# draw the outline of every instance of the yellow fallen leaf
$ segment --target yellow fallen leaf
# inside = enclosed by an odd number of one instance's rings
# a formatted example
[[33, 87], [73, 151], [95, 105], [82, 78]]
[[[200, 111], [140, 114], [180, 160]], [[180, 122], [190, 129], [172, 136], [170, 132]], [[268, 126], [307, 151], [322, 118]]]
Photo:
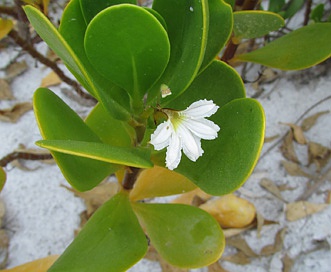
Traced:
[[47, 76], [42, 79], [41, 86], [39, 87], [47, 87], [59, 85], [62, 82], [58, 75], [53, 71], [51, 71]]
[[210, 200], [200, 206], [199, 207], [209, 213], [219, 222], [222, 227], [227, 228], [242, 228], [247, 226], [254, 220], [256, 212], [254, 205], [248, 201], [231, 194], [214, 199]]
[[58, 255], [53, 255], [33, 261], [13, 268], [2, 270], [0, 270], [0, 272], [47, 272], [47, 271], [50, 267], [56, 260], [58, 257]]
[[1, 166], [0, 168], [0, 192], [1, 192], [5, 184], [6, 180], [6, 174], [3, 168]]
[[13, 26], [13, 21], [9, 19], [4, 19], [0, 18], [0, 41], [3, 38], [12, 30]]
[[286, 205], [286, 217], [288, 221], [295, 221], [313, 214], [323, 210], [330, 205], [328, 204], [320, 204], [312, 203], [305, 201], [297, 201], [299, 202], [290, 203]]

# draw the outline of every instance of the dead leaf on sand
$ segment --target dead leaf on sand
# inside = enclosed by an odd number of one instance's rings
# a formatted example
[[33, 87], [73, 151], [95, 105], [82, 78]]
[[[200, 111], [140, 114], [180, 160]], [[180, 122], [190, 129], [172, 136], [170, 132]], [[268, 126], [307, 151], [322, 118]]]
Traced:
[[286, 205], [286, 217], [288, 221], [295, 221], [313, 214], [323, 210], [329, 206], [329, 204], [327, 204], [321, 203], [323, 204], [312, 203], [305, 201], [300, 201], [296, 202], [290, 203]]
[[11, 90], [9, 83], [4, 79], [0, 78], [0, 100], [10, 100], [14, 99], [14, 97]]
[[274, 254], [282, 250], [283, 246], [283, 242], [286, 230], [286, 228], [282, 228], [284, 229], [279, 230], [276, 235], [275, 238], [274, 243], [266, 246], [261, 249], [260, 255], [265, 256], [269, 256]]
[[230, 239], [226, 239], [226, 243], [228, 246], [232, 246], [236, 248], [238, 250], [242, 252], [248, 257], [254, 257], [252, 258], [258, 257], [258, 253], [257, 255], [250, 247], [247, 243], [246, 240], [240, 237], [231, 237]]
[[25, 102], [23, 103], [19, 103], [10, 108], [0, 110], [0, 120], [2, 121], [15, 123], [24, 113], [33, 109], [32, 105], [33, 104], [29, 102]]
[[275, 196], [282, 201], [285, 202], [278, 187], [276, 186], [272, 180], [265, 178], [264, 178], [260, 181], [260, 185], [269, 192], [273, 195]]
[[309, 142], [308, 149], [309, 166], [312, 162], [313, 163], [315, 164], [318, 171], [322, 169], [328, 162], [331, 156], [331, 149], [324, 146], [318, 143], [313, 142]]
[[286, 136], [281, 146], [280, 145], [280, 149], [284, 157], [289, 160], [295, 162], [299, 162], [298, 158], [295, 151], [293, 144], [293, 133], [291, 129], [288, 134]]
[[240, 265], [246, 265], [251, 263], [251, 261], [249, 257], [241, 251], [240, 251], [235, 254], [228, 256], [226, 256], [222, 257], [222, 260], [226, 261]]
[[288, 174], [292, 176], [300, 176], [310, 178], [314, 178], [310, 174], [305, 172], [301, 167], [299, 164], [293, 162], [287, 161], [281, 161], [281, 163], [285, 169]]
[[20, 61], [22, 62], [15, 62], [9, 65], [6, 70], [6, 78], [9, 82], [10, 81], [19, 75], [23, 73], [27, 70], [28, 67], [26, 62], [24, 61]]
[[291, 272], [292, 268], [294, 264], [294, 260], [290, 258], [286, 253], [282, 259], [283, 267], [282, 271], [285, 272]]
[[268, 137], [265, 137], [264, 139], [264, 143], [268, 143], [273, 141], [279, 138], [279, 134], [276, 135]]
[[229, 271], [223, 268], [219, 262], [216, 262], [208, 266], [208, 272], [229, 272]]
[[47, 87], [59, 85], [62, 82], [58, 75], [53, 71], [51, 71], [48, 75], [43, 78], [41, 83], [40, 87]]
[[43, 272], [47, 271], [56, 260], [59, 256], [57, 255], [52, 255], [47, 257], [30, 262], [23, 264], [13, 268], [2, 270], [0, 270], [0, 272]]
[[315, 125], [319, 117], [326, 114], [330, 113], [330, 111], [322, 111], [306, 118], [302, 121], [301, 126], [303, 130], [303, 131], [307, 131]]
[[296, 142], [303, 145], [307, 144], [307, 141], [305, 137], [302, 129], [301, 126], [296, 125], [291, 123], [280, 123], [289, 126], [293, 132], [293, 137]]

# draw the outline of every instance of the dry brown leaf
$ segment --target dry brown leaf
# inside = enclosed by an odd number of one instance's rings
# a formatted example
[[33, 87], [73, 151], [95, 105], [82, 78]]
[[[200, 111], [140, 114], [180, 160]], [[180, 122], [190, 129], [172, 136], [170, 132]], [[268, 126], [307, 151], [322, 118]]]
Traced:
[[4, 229], [0, 229], [0, 269], [5, 268], [6, 266], [9, 254], [9, 236], [6, 230]]
[[233, 228], [225, 229], [224, 228], [223, 233], [226, 238], [229, 238], [235, 236], [244, 232], [249, 229], [250, 229], [255, 226], [253, 224], [245, 228]]
[[1, 79], [0, 77], [0, 100], [10, 100], [14, 99], [14, 97], [11, 90], [9, 83], [4, 79]]
[[326, 165], [331, 157], [331, 149], [321, 145], [321, 144], [313, 142], [309, 142], [308, 149], [309, 166], [312, 162], [313, 163], [315, 164], [318, 171]]
[[258, 80], [252, 83], [251, 86], [257, 91], [261, 91], [261, 89], [260, 85], [264, 83], [270, 83], [277, 79], [279, 76], [279, 74], [277, 72], [270, 68], [266, 68], [261, 75]]
[[286, 184], [282, 184], [277, 186], [280, 192], [281, 191], [289, 191], [297, 189], [294, 187], [292, 187]]
[[295, 141], [300, 144], [304, 145], [307, 144], [307, 141], [305, 137], [302, 129], [301, 126], [296, 125], [291, 123], [280, 123], [289, 126], [293, 132], [293, 136]]
[[273, 255], [274, 254], [282, 250], [283, 246], [283, 241], [286, 230], [286, 228], [280, 229], [277, 233], [273, 244], [269, 245], [266, 246], [261, 249], [260, 255], [265, 256]]
[[281, 163], [289, 175], [294, 176], [301, 176], [309, 178], [312, 178], [312, 175], [308, 174], [310, 173], [307, 173], [296, 163], [288, 161], [281, 161]]
[[216, 262], [208, 266], [208, 272], [229, 272], [229, 271], [223, 268], [219, 262]]
[[282, 196], [279, 189], [278, 188], [271, 179], [264, 178], [260, 181], [260, 185], [269, 192], [275, 196], [282, 201], [285, 202], [285, 201]]
[[102, 182], [102, 183], [95, 187], [91, 190], [85, 192], [81, 192], [77, 191], [76, 190], [63, 185], [65, 188], [72, 192], [77, 196], [83, 199], [85, 203], [87, 210], [87, 214], [88, 218], [103, 204], [118, 192], [119, 188], [118, 184], [114, 182]]
[[280, 145], [280, 149], [284, 157], [289, 160], [295, 162], [299, 162], [293, 144], [293, 133], [291, 129], [288, 134], [286, 136], [281, 146]]
[[255, 217], [256, 211], [254, 205], [247, 200], [236, 196], [232, 194], [228, 194], [218, 198], [212, 199], [201, 205], [198, 207], [206, 211], [214, 217], [220, 224], [224, 228], [242, 228], [247, 226], [252, 223]]
[[303, 131], [307, 131], [312, 127], [314, 126], [318, 118], [323, 115], [327, 114], [331, 111], [323, 111], [315, 114], [306, 118], [302, 121], [301, 128], [302, 126]]
[[10, 108], [6, 109], [0, 110], [0, 120], [3, 121], [7, 122], [11, 122], [15, 123], [24, 113], [33, 109], [32, 104], [29, 102], [25, 102], [23, 103], [19, 103]]
[[330, 205], [328, 204], [322, 204], [312, 203], [305, 201], [300, 201], [296, 202], [290, 203], [286, 205], [286, 217], [288, 221], [295, 221], [313, 214], [323, 210]]
[[222, 260], [237, 264], [241, 265], [245, 265], [251, 263], [251, 262], [250, 258], [241, 251], [239, 251], [239, 252], [233, 255], [227, 256], [222, 257]]
[[53, 71], [51, 71], [47, 76], [43, 78], [41, 83], [40, 87], [47, 87], [59, 85], [62, 82], [58, 75]]
[[162, 269], [162, 272], [188, 272], [188, 269], [186, 269], [175, 267], [166, 262], [158, 253], [154, 247], [152, 246], [150, 246], [145, 256], [143, 257], [145, 258], [152, 261], [158, 261]]
[[56, 260], [58, 257], [58, 255], [53, 255], [40, 259], [24, 264], [18, 266], [13, 268], [2, 270], [0, 270], [0, 272], [43, 272], [47, 271], [50, 267]]
[[242, 252], [248, 257], [257, 257], [258, 255], [250, 248], [245, 239], [244, 239], [240, 237], [232, 237], [228, 239], [226, 239], [226, 244], [229, 246], [235, 247], [237, 249]]
[[9, 82], [17, 76], [23, 73], [27, 70], [28, 67], [26, 62], [24, 61], [20, 62], [15, 62], [9, 65], [6, 70], [6, 78]]
[[282, 259], [283, 267], [282, 272], [290, 272], [292, 271], [292, 267], [294, 263], [294, 260], [290, 258], [286, 253]]
[[273, 141], [278, 138], [279, 138], [279, 134], [273, 136], [267, 137], [264, 138], [264, 143], [268, 143]]

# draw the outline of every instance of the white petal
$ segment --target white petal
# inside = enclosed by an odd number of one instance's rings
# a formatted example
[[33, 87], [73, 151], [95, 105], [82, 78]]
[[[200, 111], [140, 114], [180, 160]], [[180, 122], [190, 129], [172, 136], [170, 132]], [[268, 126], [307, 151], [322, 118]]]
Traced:
[[194, 136], [190, 131], [190, 130], [183, 125], [182, 125], [178, 127], [178, 134], [182, 141], [182, 144], [183, 150], [185, 154], [190, 160], [195, 161], [203, 154], [203, 149], [202, 151], [200, 140], [199, 138]]
[[193, 103], [185, 110], [180, 112], [182, 114], [189, 117], [194, 118], [199, 118], [208, 117], [212, 115], [217, 111], [219, 107], [215, 104], [214, 104], [212, 100], [208, 100], [204, 99], [205, 100], [200, 100]]
[[165, 121], [159, 125], [151, 136], [151, 138], [150, 143], [154, 145], [154, 149], [156, 150], [160, 150], [164, 148], [169, 145], [169, 143], [171, 135], [174, 131], [173, 132], [173, 127], [170, 121]]
[[217, 133], [220, 129], [218, 125], [217, 125], [213, 122], [209, 120], [201, 118], [201, 119], [194, 120], [196, 119], [186, 119], [183, 121], [183, 125], [184, 125], [189, 129], [191, 130], [193, 134], [203, 139], [210, 140], [217, 138]]
[[180, 137], [175, 133], [174, 132], [171, 136], [169, 145], [167, 149], [166, 158], [166, 164], [167, 168], [171, 170], [175, 169], [178, 165], [181, 159], [181, 153], [182, 145]]

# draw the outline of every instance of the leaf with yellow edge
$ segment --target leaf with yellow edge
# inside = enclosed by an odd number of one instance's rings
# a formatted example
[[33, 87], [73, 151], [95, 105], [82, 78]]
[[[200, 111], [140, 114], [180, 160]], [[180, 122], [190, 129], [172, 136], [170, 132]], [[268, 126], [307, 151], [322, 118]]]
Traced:
[[184, 176], [175, 172], [159, 166], [156, 166], [152, 168], [142, 171], [137, 180], [133, 189], [130, 194], [130, 198], [133, 200], [141, 200], [141, 199], [159, 196], [164, 196], [182, 193], [195, 189], [197, 187], [191, 181]]
[[46, 272], [49, 268], [55, 261], [58, 257], [58, 255], [53, 255], [43, 258], [30, 262], [23, 264], [13, 268], [2, 270], [0, 270], [0, 272], [32, 272], [30, 271], [37, 272]]
[[0, 192], [1, 192], [5, 184], [6, 180], [6, 174], [3, 168], [1, 166], [0, 168]]
[[4, 19], [0, 18], [0, 41], [3, 38], [12, 30], [13, 26], [13, 21], [9, 19]]

